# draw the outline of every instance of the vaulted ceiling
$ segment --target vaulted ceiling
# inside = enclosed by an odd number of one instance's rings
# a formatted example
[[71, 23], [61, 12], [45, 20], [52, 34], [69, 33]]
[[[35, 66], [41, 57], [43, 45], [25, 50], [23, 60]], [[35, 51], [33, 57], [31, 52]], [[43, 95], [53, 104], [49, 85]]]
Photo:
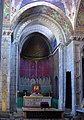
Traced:
[[[61, 13], [61, 11], [67, 16], [71, 23], [74, 29], [75, 28], [76, 30], [76, 27], [79, 31], [79, 29], [83, 29], [84, 31], [84, 0], [10, 0], [12, 1], [8, 0], [4, 0], [4, 19], [3, 19], [6, 24], [8, 23], [9, 24], [8, 20], [9, 21], [13, 22], [12, 21], [18, 13], [19, 11], [19, 13], [22, 12], [21, 9], [25, 9], [27, 5], [32, 6], [29, 4], [34, 3], [35, 3], [35, 4], [40, 2], [44, 2], [48, 4], [49, 3], [52, 5], [56, 6], [60, 11]], [[32, 12], [30, 13], [33, 13], [37, 11], [40, 10], [39, 11], [39, 12], [43, 10], [42, 9], [42, 8], [39, 8], [38, 10], [37, 8], [36, 11], [34, 11], [35, 9], [34, 10], [32, 9], [31, 8]], [[44, 11], [45, 12], [46, 12], [46, 8], [44, 9], [43, 9]], [[50, 13], [50, 11], [47, 11], [47, 13]], [[29, 12], [28, 14], [30, 14]], [[42, 6], [42, 3], [41, 4]]]
[[22, 48], [21, 55], [21, 57], [29, 59], [42, 59], [46, 58], [50, 55], [51, 51], [49, 43], [46, 41], [48, 41], [46, 37], [47, 36], [45, 36], [40, 33], [35, 32], [35, 33], [30, 34], [27, 38], [27, 39]]
[[84, 28], [84, 0], [81, 0], [81, 1], [78, 11], [76, 22], [76, 27], [79, 28]]

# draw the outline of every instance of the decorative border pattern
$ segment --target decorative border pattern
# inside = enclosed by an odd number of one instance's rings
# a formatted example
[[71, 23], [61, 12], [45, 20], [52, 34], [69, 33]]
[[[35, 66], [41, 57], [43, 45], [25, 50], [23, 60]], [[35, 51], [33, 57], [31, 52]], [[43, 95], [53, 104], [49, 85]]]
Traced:
[[7, 90], [8, 92], [7, 88], [8, 90], [7, 83], [7, 76], [8, 72], [7, 68], [8, 58], [7, 59], [8, 55], [8, 50], [7, 52], [8, 45], [8, 41], [5, 39], [4, 38], [3, 45], [4, 46], [2, 60], [3, 58], [2, 63], [2, 111], [7, 111], [7, 96], [8, 98], [7, 93], [8, 95]]
[[6, 24], [10, 22], [10, 0], [5, 0], [4, 3], [4, 21], [3, 19], [4, 23], [6, 23]]
[[84, 41], [84, 36], [73, 36], [72, 35], [71, 40], [76, 41]]
[[79, 28], [84, 28], [84, 1], [82, 0], [81, 1], [79, 8], [78, 15], [76, 21], [76, 27]]
[[39, 14], [44, 14], [50, 17], [56, 21], [63, 29], [68, 39], [71, 35], [72, 33], [73, 35], [73, 30], [72, 25], [68, 18], [66, 16], [60, 9], [53, 5], [49, 3], [46, 4], [45, 2], [37, 2], [36, 4], [34, 3], [35, 4], [31, 3], [31, 4], [24, 7], [20, 10], [13, 20], [14, 21], [11, 21], [13, 27], [17, 20], [18, 23], [22, 21], [20, 20], [22, 20], [32, 15]]
[[[63, 39], [63, 34], [65, 36], [63, 32], [60, 27], [61, 26], [59, 26], [52, 21], [48, 19], [46, 15], [44, 16], [45, 15], [42, 15], [38, 16], [34, 17], [36, 18], [32, 17], [34, 18], [28, 18], [30, 19], [22, 24], [19, 24], [16, 29], [14, 36], [16, 42], [19, 42], [21, 36], [22, 39], [22, 35], [26, 36], [31, 33], [37, 31], [43, 34], [48, 37], [49, 35], [50, 37], [48, 38], [52, 38], [52, 41], [55, 37], [57, 40], [57, 44], [59, 44], [59, 42], [63, 42], [64, 38]], [[43, 26], [47, 27], [48, 30], [49, 28], [48, 34], [47, 31], [43, 33], [41, 26]], [[35, 23], [35, 28], [34, 26], [30, 26], [31, 24], [34, 25], [33, 23]], [[50, 30], [52, 34], [53, 33], [51, 37], [49, 32]], [[23, 43], [21, 40], [21, 47]], [[39, 27], [38, 24], [41, 24]], [[36, 21], [38, 22], [33, 22]], [[19, 29], [18, 27], [19, 25]]]

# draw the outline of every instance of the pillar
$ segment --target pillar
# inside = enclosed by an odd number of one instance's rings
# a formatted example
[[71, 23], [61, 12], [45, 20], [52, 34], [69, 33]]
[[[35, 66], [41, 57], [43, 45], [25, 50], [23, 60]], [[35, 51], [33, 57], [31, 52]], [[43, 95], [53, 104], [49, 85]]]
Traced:
[[3, 0], [0, 0], [0, 112], [2, 107], [2, 102], [1, 104], [2, 100], [1, 94], [2, 86], [1, 73], [1, 47], [2, 35], [2, 28], [3, 16]]
[[10, 101], [10, 57], [11, 43], [11, 33], [8, 29], [7, 31], [4, 31], [3, 33], [1, 47], [1, 89], [2, 87], [1, 92], [1, 108], [2, 112], [6, 112], [9, 111], [10, 107], [9, 103]]
[[64, 84], [63, 86], [64, 80], [64, 49], [63, 51], [64, 48], [63, 47], [65, 46], [61, 45], [59, 49], [59, 79], [58, 77], [59, 81], [59, 109], [63, 109], [64, 107], [64, 99], [63, 101], [64, 97], [63, 99], [64, 89]]

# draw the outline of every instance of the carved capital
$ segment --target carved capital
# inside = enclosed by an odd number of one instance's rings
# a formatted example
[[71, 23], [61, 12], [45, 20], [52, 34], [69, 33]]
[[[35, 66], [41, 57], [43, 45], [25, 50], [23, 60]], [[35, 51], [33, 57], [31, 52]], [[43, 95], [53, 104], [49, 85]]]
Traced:
[[70, 39], [74, 41], [84, 41], [84, 36], [72, 36]]
[[11, 35], [12, 31], [8, 30], [7, 32], [7, 30], [3, 30], [2, 35]]

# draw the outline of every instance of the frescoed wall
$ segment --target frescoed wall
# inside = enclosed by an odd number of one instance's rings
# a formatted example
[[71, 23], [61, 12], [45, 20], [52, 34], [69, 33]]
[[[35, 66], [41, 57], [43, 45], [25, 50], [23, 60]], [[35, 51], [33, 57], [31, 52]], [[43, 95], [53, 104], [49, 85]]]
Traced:
[[4, 22], [7, 23], [10, 21], [10, 0], [5, 0], [4, 3]]
[[21, 22], [21, 20], [28, 17], [32, 14], [32, 15], [39, 14], [44, 14], [52, 18], [58, 23], [61, 25], [64, 30], [64, 31], [67, 37], [68, 36], [69, 36], [71, 32], [73, 33], [71, 24], [68, 24], [68, 22], [71, 22], [67, 20], [69, 19], [66, 20], [65, 16], [64, 18], [62, 14], [60, 14], [55, 10], [49, 7], [42, 5], [44, 6], [40, 6], [32, 7], [32, 8], [27, 10], [27, 15], [25, 11], [20, 17], [18, 21], [19, 22]]
[[76, 8], [78, 5], [78, 0], [73, 0], [75, 1], [71, 0], [11, 0], [11, 3], [9, 0], [5, 0], [4, 5], [4, 20], [8, 22], [8, 21], [13, 19], [14, 17], [18, 12], [18, 11], [26, 5], [32, 3], [36, 2], [40, 2], [45, 1], [43, 2], [48, 2], [58, 7], [59, 9], [60, 7], [60, 11], [61, 10], [71, 19], [73, 19], [74, 15], [75, 17], [76, 11], [75, 13]]
[[64, 6], [62, 2], [62, 0], [23, 0], [20, 8], [21, 8], [30, 3], [37, 2], [42, 2], [42, 1], [51, 3], [55, 5], [61, 9], [63, 11], [65, 11]]
[[20, 9], [27, 5], [31, 3], [40, 2], [48, 2], [54, 5], [59, 8], [61, 9], [59, 10], [61, 10], [71, 19], [73, 19], [74, 15], [75, 17], [75, 12], [76, 8], [78, 5], [78, 0], [12, 0], [11, 3], [11, 21], [13, 18]]
[[74, 1], [76, 8], [77, 8], [79, 0], [74, 0]]
[[83, 28], [84, 26], [84, 0], [82, 0], [81, 4], [80, 5], [78, 14], [76, 23], [76, 27], [81, 28], [79, 27]]
[[17, 6], [21, 0], [15, 0], [15, 6]]
[[76, 14], [76, 10], [78, 6], [78, 0], [65, 0], [65, 11], [67, 16], [71, 22], [74, 28], [74, 21]]
[[62, 1], [63, 0], [12, 0], [11, 3], [11, 21], [13, 18], [19, 10], [25, 6], [25, 5], [36, 2], [40, 2], [45, 1], [43, 2], [48, 2], [56, 6], [62, 10], [64, 13], [65, 11], [64, 5]]

